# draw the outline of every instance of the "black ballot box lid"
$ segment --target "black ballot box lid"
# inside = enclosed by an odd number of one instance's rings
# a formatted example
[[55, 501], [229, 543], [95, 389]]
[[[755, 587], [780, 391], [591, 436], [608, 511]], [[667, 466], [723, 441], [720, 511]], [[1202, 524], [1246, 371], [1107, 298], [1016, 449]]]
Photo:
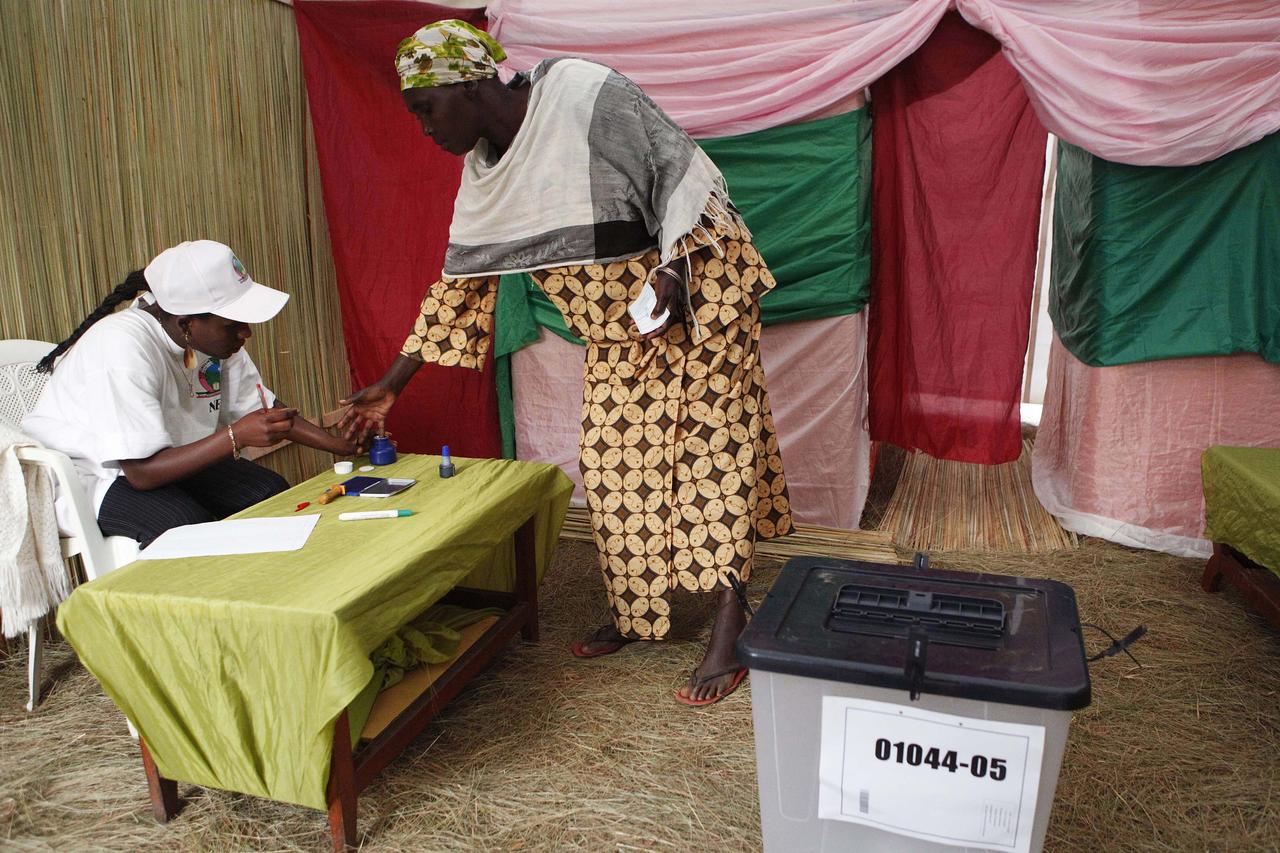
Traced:
[[805, 556], [790, 559], [738, 642], [739, 659], [751, 669], [920, 693], [1057, 710], [1074, 710], [1090, 704], [1090, 684], [1074, 591], [1062, 582]]

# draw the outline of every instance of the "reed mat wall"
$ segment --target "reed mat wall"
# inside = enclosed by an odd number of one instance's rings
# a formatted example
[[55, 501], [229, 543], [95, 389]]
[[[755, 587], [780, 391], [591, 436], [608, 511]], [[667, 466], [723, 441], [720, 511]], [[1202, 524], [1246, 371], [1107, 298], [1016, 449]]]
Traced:
[[[272, 322], [256, 327], [249, 349], [271, 389], [315, 420], [350, 390], [334, 274], [292, 12], [288, 6], [268, 0], [220, 0], [216, 3], [153, 0], [3, 0], [0, 39], [0, 299], [0, 337], [61, 341], [129, 271], [142, 267], [162, 249], [187, 239], [211, 238], [231, 245], [256, 280], [292, 294], [289, 304]], [[288, 447], [265, 460], [293, 482], [319, 472], [330, 459], [307, 448]]]

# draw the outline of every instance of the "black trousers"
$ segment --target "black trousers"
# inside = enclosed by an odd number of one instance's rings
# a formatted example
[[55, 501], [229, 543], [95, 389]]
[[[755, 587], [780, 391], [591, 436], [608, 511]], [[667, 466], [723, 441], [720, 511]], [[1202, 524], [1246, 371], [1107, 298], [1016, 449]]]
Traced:
[[286, 490], [289, 484], [278, 474], [249, 461], [228, 459], [214, 464], [182, 480], [164, 487], [145, 491], [134, 489], [122, 475], [115, 481], [105, 495], [98, 514], [98, 524], [105, 536], [118, 535], [136, 539], [144, 547], [166, 530], [179, 526], [219, 520]]

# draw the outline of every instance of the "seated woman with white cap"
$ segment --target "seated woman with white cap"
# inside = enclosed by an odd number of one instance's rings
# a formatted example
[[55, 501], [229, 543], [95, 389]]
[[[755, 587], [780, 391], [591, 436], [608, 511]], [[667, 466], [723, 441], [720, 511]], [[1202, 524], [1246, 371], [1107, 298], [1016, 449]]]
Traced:
[[[24, 433], [70, 456], [92, 497], [103, 534], [129, 536], [145, 545], [171, 527], [222, 519], [289, 487], [278, 474], [239, 457], [246, 447], [266, 447], [286, 439], [339, 455], [354, 454], [356, 446], [299, 417], [262, 386], [259, 371], [243, 348], [252, 333], [249, 324], [269, 321], [284, 305], [289, 295], [254, 282], [230, 248], [210, 240], [184, 242], [159, 254], [144, 270], [132, 272], [81, 325], [40, 362], [38, 370], [54, 372], [36, 405], [22, 423]], [[137, 298], [125, 311], [114, 309]]]

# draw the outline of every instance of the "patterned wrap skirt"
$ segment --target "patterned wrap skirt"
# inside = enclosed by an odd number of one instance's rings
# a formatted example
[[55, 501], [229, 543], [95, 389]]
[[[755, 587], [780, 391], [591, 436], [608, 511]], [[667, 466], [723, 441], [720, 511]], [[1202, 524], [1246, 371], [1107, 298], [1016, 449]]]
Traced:
[[760, 322], [757, 298], [773, 286], [773, 279], [744, 230], [737, 229], [715, 245], [696, 247], [676, 264], [689, 263], [691, 308], [704, 334], [699, 344], [691, 341], [690, 324], [675, 324], [663, 337], [641, 343], [628, 322], [627, 307], [636, 299], [658, 257], [656, 251], [626, 262], [544, 270], [533, 275], [573, 332], [585, 341], [580, 464], [605, 586], [619, 633], [634, 639], [661, 639], [670, 631], [670, 591], [711, 592], [729, 588], [731, 575], [745, 582], [752, 568], [756, 540], [786, 534], [793, 526], [784, 473], [759, 354]]
[[[631, 639], [662, 640], [670, 630], [670, 598], [672, 591], [712, 592], [731, 588], [730, 577], [749, 580], [756, 541], [787, 534], [793, 525], [780, 452], [759, 355], [760, 324], [758, 299], [776, 283], [743, 225], [735, 217], [694, 238], [687, 237], [677, 263], [689, 271], [690, 317], [649, 342], [639, 340], [626, 312], [659, 260], [656, 250], [626, 261], [537, 270], [531, 276], [563, 315], [568, 328], [585, 342], [580, 463], [604, 583], [618, 632]], [[430, 290], [403, 354], [428, 361], [478, 367], [490, 345], [495, 279], [458, 279], [441, 281]]]

